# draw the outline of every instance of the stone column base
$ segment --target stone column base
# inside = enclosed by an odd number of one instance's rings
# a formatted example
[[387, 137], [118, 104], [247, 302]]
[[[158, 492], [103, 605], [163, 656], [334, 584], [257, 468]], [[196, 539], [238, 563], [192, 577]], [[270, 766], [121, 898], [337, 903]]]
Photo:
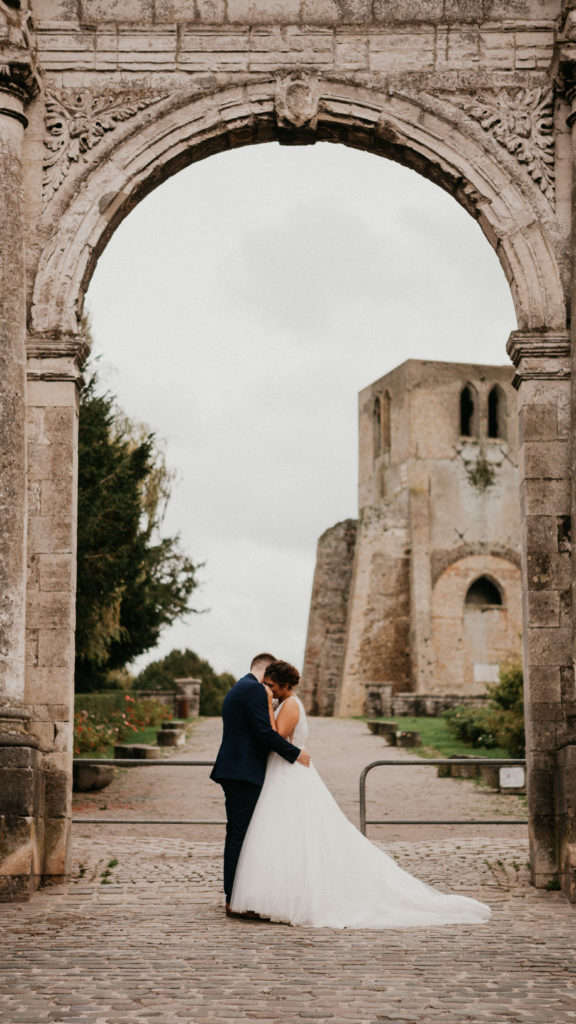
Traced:
[[37, 739], [25, 733], [25, 718], [18, 713], [2, 712], [0, 716], [0, 902], [27, 900], [39, 885], [41, 880], [42, 866], [44, 808], [44, 783], [40, 752], [37, 748]]

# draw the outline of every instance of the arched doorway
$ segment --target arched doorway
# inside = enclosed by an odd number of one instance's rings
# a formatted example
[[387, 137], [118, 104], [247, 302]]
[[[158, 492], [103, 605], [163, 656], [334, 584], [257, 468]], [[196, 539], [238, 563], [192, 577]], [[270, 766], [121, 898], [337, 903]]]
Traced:
[[[428, 29], [406, 37], [409, 21], [403, 8], [387, 30], [367, 16], [360, 31], [321, 26], [314, 15], [296, 28], [287, 9], [277, 15], [283, 31], [263, 27], [262, 10], [250, 15], [257, 29], [218, 25], [161, 30], [147, 21], [132, 35], [120, 24], [107, 37], [98, 23], [56, 38], [46, 5], [37, 3], [38, 13], [47, 17], [47, 31], [42, 28], [40, 54], [50, 71], [48, 86], [21, 75], [2, 124], [11, 147], [21, 145], [23, 99], [41, 90], [25, 145], [28, 257], [29, 459], [28, 598], [29, 659], [25, 693], [16, 671], [11, 699], [29, 706], [50, 783], [50, 796], [41, 874], [58, 877], [65, 873], [69, 808], [71, 672], [70, 657], [73, 636], [76, 394], [85, 347], [79, 327], [84, 293], [96, 262], [115, 229], [141, 197], [179, 168], [221, 149], [275, 139], [285, 143], [340, 142], [406, 163], [444, 187], [475, 216], [497, 253], [510, 284], [519, 324], [508, 346], [517, 370], [525, 451], [523, 491], [526, 546], [524, 554], [525, 644], [531, 773], [531, 810], [534, 877], [543, 885], [559, 866], [569, 888], [572, 803], [552, 809], [552, 779], [567, 770], [574, 741], [560, 684], [569, 687], [571, 627], [562, 616], [560, 596], [567, 592], [569, 495], [568, 358], [563, 244], [569, 233], [569, 181], [558, 174], [558, 215], [554, 210], [549, 141], [553, 112], [545, 89], [529, 90], [520, 73], [517, 86], [503, 89], [491, 58], [494, 28], [482, 21], [480, 38], [485, 39], [474, 58], [485, 71], [483, 82], [466, 82], [462, 99], [461, 55], [467, 27], [456, 19], [448, 34], [454, 43], [442, 51], [450, 77], [437, 78], [440, 56], [427, 54]], [[19, 661], [23, 578], [21, 558], [14, 570], [14, 667]], [[13, 13], [15, 38], [31, 67], [34, 58], [29, 26]], [[97, 77], [80, 83], [78, 66], [100, 69], [104, 53], [111, 69], [105, 91]], [[10, 505], [9, 523], [24, 522], [21, 490]], [[42, 160], [45, 165], [45, 204], [40, 214], [39, 185]], [[23, 304], [19, 291], [13, 309], [21, 333]], [[17, 204], [19, 183], [4, 178]], [[145, 81], [133, 78], [138, 67], [147, 67]], [[38, 145], [45, 117], [44, 152]], [[169, 57], [178, 39], [176, 64]]]

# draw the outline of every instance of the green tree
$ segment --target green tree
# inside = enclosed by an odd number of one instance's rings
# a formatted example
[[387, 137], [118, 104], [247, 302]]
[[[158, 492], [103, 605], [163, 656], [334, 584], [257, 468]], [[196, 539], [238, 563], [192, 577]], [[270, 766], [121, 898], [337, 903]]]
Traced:
[[79, 429], [78, 553], [76, 655], [76, 687], [81, 693], [103, 687], [108, 670], [119, 669], [136, 656], [156, 646], [163, 627], [193, 611], [189, 598], [196, 587], [196, 565], [180, 550], [178, 537], [161, 537], [160, 528], [170, 490], [171, 475], [167, 469], [163, 453], [152, 433], [142, 426], [119, 415], [112, 395], [99, 393], [96, 375], [93, 371], [81, 396]]
[[229, 673], [217, 674], [207, 660], [201, 658], [190, 649], [183, 650], [173, 649], [168, 655], [147, 665], [135, 679], [134, 688], [140, 690], [150, 690], [173, 689], [175, 678], [195, 678], [201, 680], [200, 703], [200, 714], [204, 716], [219, 715], [224, 697], [236, 679]]

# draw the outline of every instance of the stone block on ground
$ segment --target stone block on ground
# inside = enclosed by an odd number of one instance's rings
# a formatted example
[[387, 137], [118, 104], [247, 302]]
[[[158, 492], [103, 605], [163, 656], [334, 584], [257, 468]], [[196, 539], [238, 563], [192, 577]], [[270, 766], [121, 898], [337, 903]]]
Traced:
[[174, 728], [163, 729], [157, 731], [157, 742], [160, 747], [179, 747], [184, 745], [185, 741], [185, 730]]
[[162, 756], [161, 750], [156, 746], [145, 744], [137, 744], [123, 745], [115, 745], [114, 752], [114, 757], [120, 759], [137, 759], [144, 760], [157, 759]]
[[403, 747], [417, 747], [422, 745], [421, 736], [417, 731], [398, 731], [395, 735], [396, 745]]
[[73, 774], [73, 789], [77, 792], [86, 792], [102, 790], [111, 784], [116, 775], [116, 770], [114, 766], [100, 765], [88, 765], [74, 765]]

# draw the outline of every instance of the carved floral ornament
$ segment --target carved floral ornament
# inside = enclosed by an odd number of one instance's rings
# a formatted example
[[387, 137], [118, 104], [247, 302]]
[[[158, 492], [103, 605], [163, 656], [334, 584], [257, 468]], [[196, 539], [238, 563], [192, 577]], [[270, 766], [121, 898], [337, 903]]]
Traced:
[[523, 165], [549, 201], [554, 203], [555, 177], [554, 154], [554, 99], [552, 88], [523, 88], [519, 89], [503, 89], [496, 93], [472, 97], [461, 97], [458, 102], [459, 106], [487, 132]]
[[106, 134], [112, 131], [120, 124], [133, 117], [140, 111], [164, 98], [163, 94], [117, 92], [112, 89], [97, 95], [86, 89], [60, 91], [46, 90], [46, 125], [43, 191], [45, 203], [57, 192], [70, 171], [72, 164], [77, 163], [99, 143]]

